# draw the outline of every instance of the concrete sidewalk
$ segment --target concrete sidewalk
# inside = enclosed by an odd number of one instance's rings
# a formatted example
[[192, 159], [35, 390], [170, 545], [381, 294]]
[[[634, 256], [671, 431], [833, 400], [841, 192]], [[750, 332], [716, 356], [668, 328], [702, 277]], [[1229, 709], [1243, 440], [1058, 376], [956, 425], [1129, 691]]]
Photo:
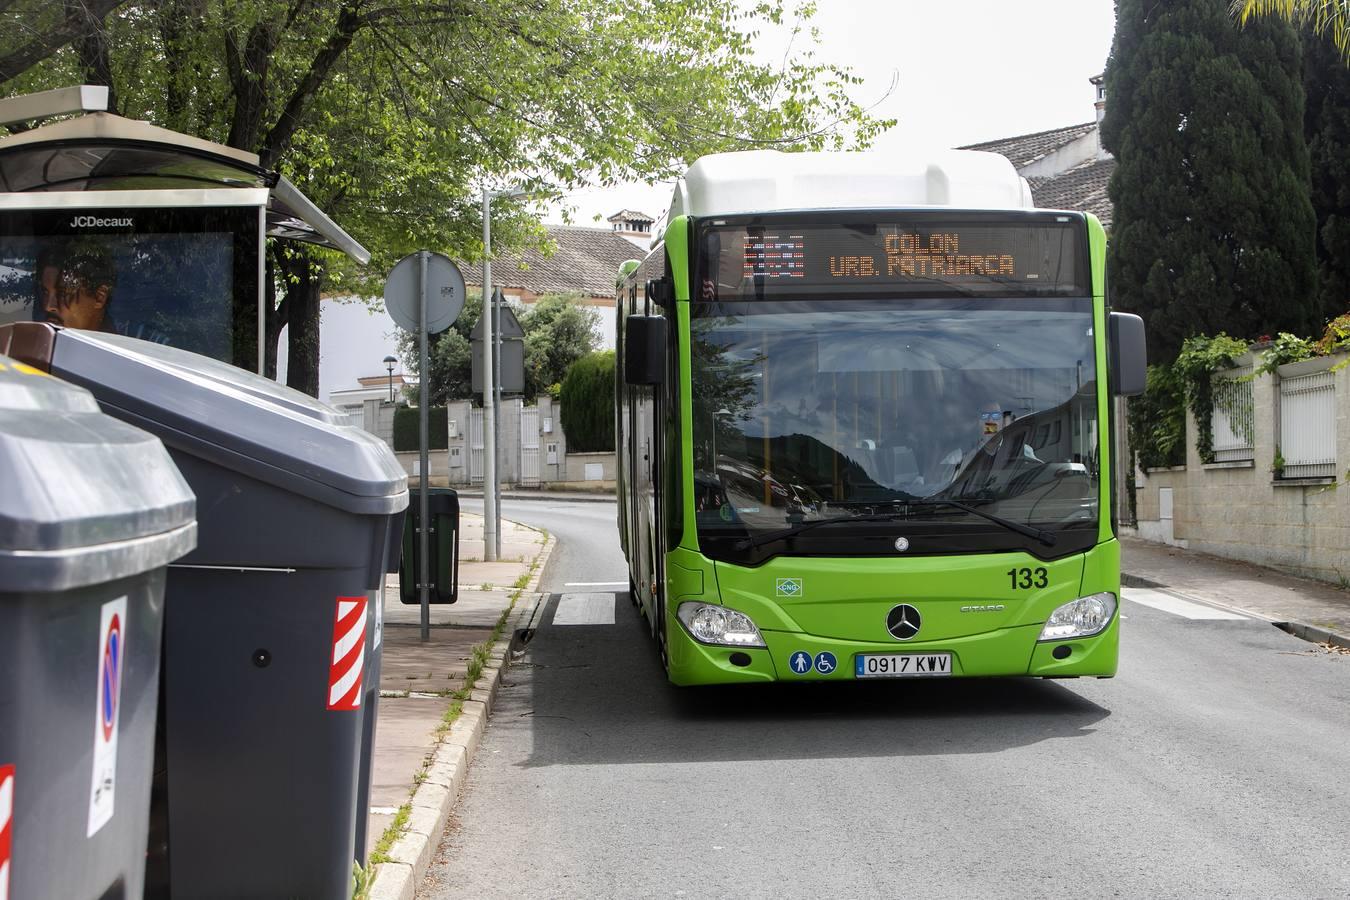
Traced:
[[1298, 635], [1320, 642], [1328, 640], [1325, 633], [1340, 639], [1341, 646], [1350, 646], [1350, 591], [1327, 583], [1284, 574], [1276, 570], [1122, 535], [1122, 583], [1126, 586], [1161, 588], [1177, 594], [1256, 615], [1267, 620], [1304, 626], [1306, 633]]
[[510, 636], [527, 621], [538, 599], [537, 585], [554, 542], [543, 533], [503, 519], [498, 561], [483, 562], [483, 521], [480, 515], [461, 512], [459, 598], [455, 604], [431, 606], [431, 640], [420, 641], [420, 606], [401, 604], [397, 574], [386, 579], [380, 700], [372, 769], [367, 845], [374, 897], [411, 896], [433, 849], [487, 716]]
[[[501, 491], [502, 501], [509, 500], [551, 501], [610, 503], [616, 502], [617, 496], [614, 490], [578, 491], [559, 491], [544, 489], [513, 488]], [[462, 498], [483, 499], [483, 492], [481, 488], [456, 489], [458, 496]]]

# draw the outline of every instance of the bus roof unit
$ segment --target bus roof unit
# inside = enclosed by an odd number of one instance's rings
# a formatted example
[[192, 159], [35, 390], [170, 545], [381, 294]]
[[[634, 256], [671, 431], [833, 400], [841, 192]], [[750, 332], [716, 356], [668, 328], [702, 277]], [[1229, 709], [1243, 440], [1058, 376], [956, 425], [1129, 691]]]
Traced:
[[789, 153], [773, 150], [713, 154], [699, 158], [676, 184], [667, 222], [680, 215], [710, 216], [790, 210], [867, 209], [934, 207], [977, 209], [1021, 209], [1034, 207], [1029, 186], [1004, 156], [979, 151], [943, 150], [921, 155], [902, 155], [878, 152], [813, 152]]

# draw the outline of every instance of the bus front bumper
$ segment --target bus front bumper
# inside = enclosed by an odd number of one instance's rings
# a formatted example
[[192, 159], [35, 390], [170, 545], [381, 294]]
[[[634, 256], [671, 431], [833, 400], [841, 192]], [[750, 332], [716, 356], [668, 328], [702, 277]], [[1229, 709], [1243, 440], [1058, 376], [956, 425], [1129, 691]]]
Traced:
[[937, 641], [876, 643], [848, 641], [796, 632], [762, 631], [767, 648], [717, 647], [696, 642], [673, 616], [668, 622], [669, 680], [680, 686], [775, 681], [821, 681], [900, 680], [947, 677], [943, 674], [923, 672], [892, 679], [860, 679], [856, 673], [856, 658], [866, 654], [902, 654], [927, 658], [949, 653], [950, 677], [1027, 676], [1057, 678], [1086, 676], [1110, 677], [1116, 674], [1119, 642], [1119, 613], [1102, 633], [1091, 637], [1038, 643], [1041, 624], [1005, 628], [979, 634]]

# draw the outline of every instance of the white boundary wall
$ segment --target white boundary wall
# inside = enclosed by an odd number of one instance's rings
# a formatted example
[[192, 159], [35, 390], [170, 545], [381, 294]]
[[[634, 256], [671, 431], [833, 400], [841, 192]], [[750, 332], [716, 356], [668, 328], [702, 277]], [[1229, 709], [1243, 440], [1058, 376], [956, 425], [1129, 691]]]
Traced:
[[[1187, 416], [1187, 457], [1185, 466], [1136, 472], [1137, 532], [1142, 537], [1337, 583], [1350, 577], [1350, 466], [1350, 354], [1342, 354], [1290, 364], [1252, 381], [1253, 459], [1202, 464], [1196, 448], [1196, 423]], [[1309, 471], [1310, 455], [1315, 453], [1321, 476], [1289, 477]], [[1277, 445], [1288, 467], [1282, 473], [1273, 472]], [[1288, 462], [1292, 452], [1302, 464], [1297, 469]]]

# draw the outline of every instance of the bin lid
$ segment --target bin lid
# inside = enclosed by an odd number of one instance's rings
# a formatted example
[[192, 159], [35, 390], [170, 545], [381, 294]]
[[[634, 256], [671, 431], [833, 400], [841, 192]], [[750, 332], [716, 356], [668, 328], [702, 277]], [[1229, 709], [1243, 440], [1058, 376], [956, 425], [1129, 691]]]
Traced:
[[407, 507], [407, 475], [386, 443], [361, 428], [350, 426], [342, 413], [300, 392], [234, 366], [184, 350], [114, 334], [64, 329], [58, 331], [51, 358], [51, 373], [89, 388], [108, 412], [158, 435], [167, 446], [336, 508], [359, 514], [393, 514]]
[[0, 567], [4, 573], [0, 588], [4, 592], [65, 590], [136, 575], [160, 567], [192, 550], [196, 546], [195, 498], [158, 438], [102, 413], [90, 393], [5, 356], [0, 356], [0, 486]]

